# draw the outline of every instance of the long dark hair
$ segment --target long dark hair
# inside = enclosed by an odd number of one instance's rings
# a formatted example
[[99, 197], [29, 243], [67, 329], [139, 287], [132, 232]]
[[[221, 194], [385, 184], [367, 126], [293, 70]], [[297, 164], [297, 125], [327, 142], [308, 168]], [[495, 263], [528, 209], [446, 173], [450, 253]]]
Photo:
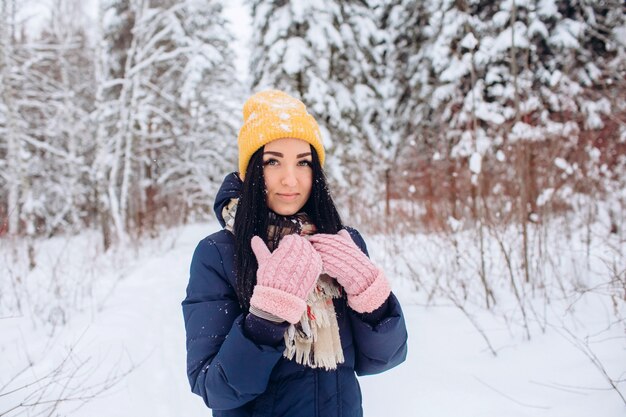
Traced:
[[[248, 164], [241, 194], [236, 211], [234, 227], [235, 243], [235, 256], [236, 290], [242, 309], [247, 312], [254, 287], [256, 283], [256, 274], [258, 267], [256, 258], [251, 248], [251, 239], [255, 234], [268, 244], [268, 228], [271, 218], [278, 220], [284, 219], [286, 224], [291, 223], [288, 216], [282, 216], [275, 213], [267, 206], [263, 170], [263, 146], [252, 155]], [[316, 227], [318, 233], [335, 234], [344, 227], [329, 191], [325, 175], [318, 156], [314, 148], [310, 146], [312, 157], [312, 166], [313, 180], [311, 193], [307, 201], [300, 211], [306, 213], [311, 221]], [[267, 245], [271, 248], [275, 245]]]

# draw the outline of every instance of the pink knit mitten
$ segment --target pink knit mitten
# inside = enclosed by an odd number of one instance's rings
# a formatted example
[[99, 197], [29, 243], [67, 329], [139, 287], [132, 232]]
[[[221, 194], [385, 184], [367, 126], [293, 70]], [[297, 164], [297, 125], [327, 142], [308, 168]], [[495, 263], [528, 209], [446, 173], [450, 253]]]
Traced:
[[314, 286], [322, 270], [322, 261], [320, 256], [306, 239], [296, 234], [284, 236], [275, 251], [271, 253], [261, 238], [254, 236], [251, 241], [252, 249], [258, 261], [257, 280], [250, 302], [252, 306], [281, 318], [293, 324], [299, 321], [307, 306], [305, 300]]
[[348, 296], [348, 303], [353, 310], [362, 313], [369, 313], [381, 306], [390, 294], [390, 286], [382, 270], [375, 266], [353, 241], [350, 234], [343, 228], [338, 234], [317, 234], [310, 236], [309, 240], [322, 259], [324, 272], [336, 278], [339, 284], [343, 286]]

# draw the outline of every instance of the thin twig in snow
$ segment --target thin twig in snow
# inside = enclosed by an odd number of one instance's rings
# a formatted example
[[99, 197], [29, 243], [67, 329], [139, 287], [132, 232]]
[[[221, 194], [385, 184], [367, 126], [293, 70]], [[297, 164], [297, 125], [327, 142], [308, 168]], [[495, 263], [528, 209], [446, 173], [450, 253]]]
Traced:
[[475, 376], [474, 377], [475, 379], [482, 384], [488, 388], [508, 399], [512, 401], [521, 406], [531, 408], [548, 410], [552, 407], [546, 406], [536, 405], [524, 403], [506, 394], [490, 385], [483, 381], [479, 378]]

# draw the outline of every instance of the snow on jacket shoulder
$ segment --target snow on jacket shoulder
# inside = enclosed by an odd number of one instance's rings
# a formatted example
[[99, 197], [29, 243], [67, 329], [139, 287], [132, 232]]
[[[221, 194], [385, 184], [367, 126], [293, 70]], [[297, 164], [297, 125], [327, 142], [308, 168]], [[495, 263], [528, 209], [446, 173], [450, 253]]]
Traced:
[[[378, 373], [391, 368], [405, 360], [407, 351], [407, 333], [401, 308], [395, 296], [391, 293], [386, 308], [377, 324], [348, 308], [345, 297], [334, 300], [345, 361], [334, 371], [309, 368], [282, 357], [284, 342], [276, 347], [257, 344], [246, 336], [244, 329], [244, 318], [235, 293], [234, 250], [234, 236], [225, 229], [200, 241], [193, 255], [186, 297], [182, 303], [186, 332], [187, 356], [187, 372], [192, 391], [202, 397], [207, 406], [211, 408], [214, 416], [293, 416], [296, 408], [297, 415], [303, 417], [362, 416], [360, 389], [355, 374], [362, 375]], [[355, 242], [367, 255], [365, 243], [357, 230], [347, 228]], [[233, 189], [232, 177], [227, 177], [218, 195], [222, 202], [227, 201], [222, 192], [225, 185], [231, 193]], [[216, 215], [220, 212], [223, 205], [216, 202]]]

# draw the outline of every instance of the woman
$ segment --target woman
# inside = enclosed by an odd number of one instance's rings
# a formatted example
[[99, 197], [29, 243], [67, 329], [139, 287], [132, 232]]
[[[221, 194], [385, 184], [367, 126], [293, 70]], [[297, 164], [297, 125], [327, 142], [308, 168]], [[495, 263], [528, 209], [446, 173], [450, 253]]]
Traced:
[[300, 101], [280, 91], [271, 90], [255, 94], [244, 105], [244, 123], [239, 133], [239, 175], [232, 173], [226, 177], [217, 195], [214, 207], [216, 215], [224, 229], [205, 238], [198, 245], [192, 259], [186, 297], [182, 304], [187, 336], [187, 371], [192, 391], [201, 396], [215, 416], [362, 416], [361, 395], [356, 376], [382, 372], [405, 361], [407, 334], [402, 312], [383, 272], [369, 260], [364, 240], [356, 230], [344, 227], [327, 188], [322, 168], [325, 156], [318, 125]]

